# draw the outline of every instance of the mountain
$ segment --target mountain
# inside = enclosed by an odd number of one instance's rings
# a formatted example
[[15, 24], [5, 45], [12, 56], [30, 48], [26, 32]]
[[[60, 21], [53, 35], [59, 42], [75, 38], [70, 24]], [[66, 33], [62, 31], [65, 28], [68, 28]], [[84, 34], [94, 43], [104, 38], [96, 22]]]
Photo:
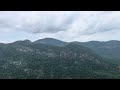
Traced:
[[[117, 74], [118, 74], [116, 69], [117, 65], [113, 63], [109, 62], [110, 61], [106, 59], [101, 57], [93, 52], [92, 50], [84, 46], [72, 43], [68, 43], [59, 47], [58, 44], [53, 45], [54, 43], [52, 42], [52, 46], [51, 44], [51, 40], [52, 41], [57, 42], [61, 42], [61, 41], [47, 38], [42, 40], [43, 41], [48, 42], [46, 43], [38, 43], [39, 41], [41, 42], [41, 40], [38, 40], [36, 44], [36, 42], [31, 42], [27, 40], [22, 41], [18, 41], [0, 46], [0, 78], [3, 79], [110, 79], [117, 78]], [[49, 41], [50, 43], [49, 45], [48, 43]]]
[[3, 45], [3, 43], [0, 43], [0, 45]]
[[[115, 40], [111, 40], [111, 41], [102, 42], [98, 41], [94, 41], [84, 42], [80, 42], [76, 41], [72, 42], [69, 43], [77, 44], [87, 47], [92, 50], [97, 54], [101, 56], [102, 57], [112, 59], [120, 59], [120, 41]], [[50, 45], [57, 46], [63, 46], [69, 44], [68, 42], [64, 42], [56, 39], [50, 38], [43, 38], [45, 39], [41, 39], [34, 42], [34, 43], [38, 43]]]
[[120, 59], [120, 41], [114, 40], [110, 40], [112, 41], [101, 42], [97, 41], [83, 42], [79, 42], [79, 44], [89, 48], [91, 49], [96, 53], [103, 57], [113, 59]]
[[13, 42], [13, 44], [17, 44], [26, 43], [31, 43], [31, 41], [29, 40], [21, 40]]
[[35, 43], [47, 44], [49, 45], [62, 46], [64, 45], [68, 42], [64, 42], [56, 39], [50, 38], [43, 38], [45, 39], [40, 39], [34, 42]]

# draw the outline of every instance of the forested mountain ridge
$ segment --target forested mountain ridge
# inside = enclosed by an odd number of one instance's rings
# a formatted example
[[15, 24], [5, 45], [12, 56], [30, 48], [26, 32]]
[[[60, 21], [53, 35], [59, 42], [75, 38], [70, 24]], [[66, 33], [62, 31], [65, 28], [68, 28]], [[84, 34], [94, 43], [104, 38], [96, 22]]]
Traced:
[[38, 43], [45, 44], [58, 46], [62, 46], [67, 44], [67, 42], [66, 42], [52, 38], [43, 38], [45, 39], [41, 39], [34, 41], [34, 43]]
[[66, 42], [59, 40], [51, 38], [43, 38], [45, 39], [41, 39], [34, 42], [34, 43], [38, 43], [51, 45], [58, 46], [63, 46], [68, 44], [71, 43], [77, 44], [87, 47], [92, 50], [97, 54], [103, 57], [111, 59], [120, 59], [120, 41], [116, 40], [104, 41], [105, 42], [96, 41], [82, 42], [74, 41], [76, 42]]
[[111, 59], [120, 59], [120, 41], [114, 40], [110, 40], [112, 41], [101, 42], [97, 41], [83, 42], [72, 42], [86, 47], [87, 47], [94, 51], [95, 53], [103, 57]]
[[11, 79], [15, 78], [20, 79], [96, 79], [117, 78], [117, 75], [116, 64], [107, 61], [110, 61], [108, 60], [103, 58], [94, 53], [93, 51], [88, 48], [85, 47], [77, 44], [69, 43], [63, 45], [61, 46], [60, 44], [60, 47], [56, 45], [52, 45], [32, 42], [28, 40], [23, 40], [25, 41], [17, 41], [12, 43], [0, 45], [0, 78], [4, 79], [6, 78]]

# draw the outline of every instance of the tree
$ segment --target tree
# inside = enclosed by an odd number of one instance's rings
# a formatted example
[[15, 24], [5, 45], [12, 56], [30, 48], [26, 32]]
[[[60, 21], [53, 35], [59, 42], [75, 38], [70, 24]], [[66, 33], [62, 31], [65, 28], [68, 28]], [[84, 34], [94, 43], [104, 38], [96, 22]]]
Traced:
[[[117, 67], [117, 68], [120, 73], [120, 66]], [[117, 76], [120, 78], [120, 75]]]

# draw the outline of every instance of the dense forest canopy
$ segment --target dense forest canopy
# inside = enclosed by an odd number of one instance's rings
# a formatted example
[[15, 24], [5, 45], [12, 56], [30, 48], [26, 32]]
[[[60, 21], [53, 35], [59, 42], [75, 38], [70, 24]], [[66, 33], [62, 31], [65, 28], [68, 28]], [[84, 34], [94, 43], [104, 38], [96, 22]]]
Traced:
[[[89, 48], [79, 44], [73, 43], [74, 42], [69, 43], [50, 38], [48, 39], [45, 38], [45, 39], [38, 40], [34, 42], [29, 41], [31, 40], [17, 41], [12, 43], [6, 44], [0, 44], [0, 78], [4, 78], [4, 79], [8, 78], [10, 79], [14, 78], [21, 79], [113, 79], [118, 78], [118, 73], [119, 75], [118, 69], [117, 71], [118, 64], [114, 63], [114, 60], [102, 57], [94, 52], [91, 48], [90, 50]], [[60, 46], [59, 44], [60, 42]]]

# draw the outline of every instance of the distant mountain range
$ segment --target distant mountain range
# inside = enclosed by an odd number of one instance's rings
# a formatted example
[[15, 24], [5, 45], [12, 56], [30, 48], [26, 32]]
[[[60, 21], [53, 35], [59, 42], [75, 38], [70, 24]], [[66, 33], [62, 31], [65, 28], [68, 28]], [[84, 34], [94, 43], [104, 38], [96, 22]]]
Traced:
[[[51, 38], [46, 38], [44, 39], [40, 39], [36, 41], [32, 42], [29, 40], [17, 41], [12, 43], [6, 44], [0, 44], [0, 78], [3, 79], [53, 79], [113, 79], [118, 78], [118, 73], [116, 68], [117, 68], [119, 64], [118, 63], [114, 63], [114, 60], [109, 59], [109, 54], [111, 58], [112, 57], [109, 53], [116, 53], [118, 54], [114, 57], [118, 59], [117, 55], [119, 56], [119, 41], [98, 42], [97, 41], [85, 42], [70, 42], [70, 43]], [[104, 52], [104, 54], [102, 50], [106, 51]], [[117, 50], [118, 52], [115, 51]], [[110, 52], [111, 51], [112, 51], [114, 52]]]
[[38, 43], [45, 44], [58, 46], [62, 46], [67, 44], [67, 42], [64, 42], [56, 39], [50, 38], [43, 38], [45, 39], [41, 39], [34, 42], [34, 43]]
[[79, 44], [85, 46], [91, 49], [101, 56], [106, 58], [115, 59], [120, 59], [120, 41], [115, 41], [111, 40], [113, 41], [101, 42], [97, 42], [99, 41], [93, 42], [94, 41], [82, 43]]
[[[76, 42], [69, 42], [71, 43], [78, 44], [89, 48], [95, 52], [97, 54], [103, 57], [111, 59], [120, 59], [120, 41], [115, 40], [111, 40], [111, 41], [102, 42], [98, 41], [94, 41], [84, 42], [80, 42], [74, 41]], [[41, 39], [34, 42], [37, 43], [46, 44], [50, 45], [59, 46], [63, 46], [69, 43], [67, 42], [61, 41], [56, 39], [50, 38], [43, 38], [45, 39]]]

